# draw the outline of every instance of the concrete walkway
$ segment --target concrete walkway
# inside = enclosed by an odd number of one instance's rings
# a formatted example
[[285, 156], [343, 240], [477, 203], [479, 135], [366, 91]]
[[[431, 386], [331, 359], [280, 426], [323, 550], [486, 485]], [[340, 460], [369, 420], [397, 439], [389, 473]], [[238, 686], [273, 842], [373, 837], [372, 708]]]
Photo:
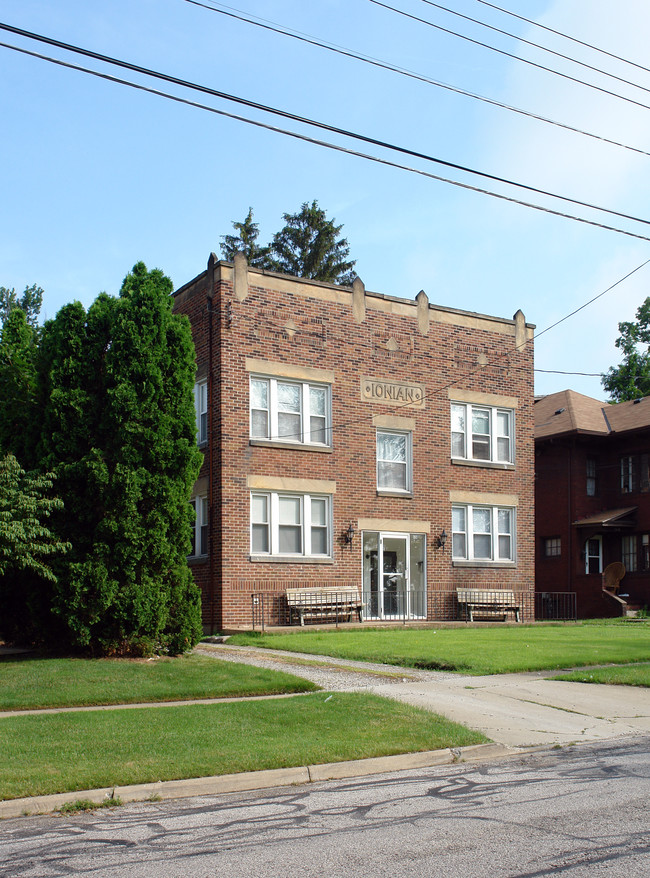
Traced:
[[[511, 748], [521, 748], [602, 740], [628, 735], [650, 734], [650, 688], [587, 684], [549, 680], [553, 671], [487, 676], [466, 676], [445, 672], [423, 671], [318, 656], [244, 647], [231, 647], [226, 643], [209, 649], [215, 657], [281, 669], [312, 680], [327, 688], [335, 688], [344, 691], [369, 691], [429, 710], [482, 732], [494, 741]], [[336, 677], [328, 683], [327, 671], [336, 672]]]

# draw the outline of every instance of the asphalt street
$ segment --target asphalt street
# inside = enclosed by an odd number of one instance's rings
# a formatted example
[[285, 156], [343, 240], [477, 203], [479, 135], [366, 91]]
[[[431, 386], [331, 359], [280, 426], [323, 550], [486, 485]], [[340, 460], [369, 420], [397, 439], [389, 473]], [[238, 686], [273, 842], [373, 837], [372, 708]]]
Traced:
[[234, 793], [155, 803], [134, 803], [111, 811], [8, 819], [0, 824], [0, 877], [9, 878], [54, 878], [60, 876], [109, 876], [116, 878], [269, 878], [331, 876], [350, 878], [382, 876], [452, 878], [539, 878], [558, 874], [579, 878], [645, 878], [650, 872], [649, 805], [650, 795], [650, 759], [647, 736], [542, 750], [480, 764], [445, 766], [249, 793]]

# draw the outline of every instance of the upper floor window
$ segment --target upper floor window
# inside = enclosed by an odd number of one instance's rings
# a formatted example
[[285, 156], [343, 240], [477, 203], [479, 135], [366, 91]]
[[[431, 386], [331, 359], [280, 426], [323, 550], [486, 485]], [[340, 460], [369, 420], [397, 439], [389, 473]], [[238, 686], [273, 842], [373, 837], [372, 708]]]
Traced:
[[514, 411], [510, 409], [464, 403], [451, 403], [452, 458], [504, 463], [514, 463]]
[[208, 404], [207, 381], [203, 380], [196, 383], [194, 387], [194, 396], [197, 436], [197, 440], [198, 444], [202, 444], [208, 441], [207, 428], [207, 416]]
[[621, 458], [620, 463], [620, 481], [621, 493], [633, 493], [636, 489], [636, 484], [635, 461], [633, 455], [628, 455]]
[[266, 377], [251, 377], [250, 384], [250, 438], [302, 444], [331, 445], [330, 385], [324, 385]]
[[288, 494], [273, 492], [253, 492], [251, 496], [251, 554], [311, 556], [331, 557], [331, 498], [327, 496], [318, 496], [307, 494]]
[[627, 572], [636, 572], [637, 568], [637, 539], [636, 535], [627, 535], [622, 537], [621, 542], [621, 560]]
[[513, 508], [469, 505], [453, 505], [452, 510], [452, 559], [457, 560], [486, 561], [515, 561], [515, 512]]
[[190, 501], [190, 505], [195, 515], [192, 533], [192, 542], [190, 556], [204, 556], [208, 554], [208, 502], [206, 496], [197, 496]]
[[412, 488], [412, 445], [410, 432], [387, 430], [377, 430], [377, 489], [392, 492], [410, 492]]
[[593, 458], [586, 458], [586, 490], [587, 496], [596, 496], [597, 490], [597, 473], [596, 460]]
[[545, 557], [559, 557], [561, 554], [561, 538], [557, 537], [553, 538], [544, 538], [543, 543], [544, 553]]

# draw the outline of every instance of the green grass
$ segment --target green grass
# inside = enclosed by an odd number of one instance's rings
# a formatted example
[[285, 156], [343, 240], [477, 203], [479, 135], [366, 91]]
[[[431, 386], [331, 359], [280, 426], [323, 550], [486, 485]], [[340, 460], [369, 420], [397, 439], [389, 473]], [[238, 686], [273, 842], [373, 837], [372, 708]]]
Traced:
[[320, 654], [352, 660], [379, 662], [410, 667], [449, 670], [479, 675], [535, 670], [570, 668], [588, 665], [628, 663], [650, 660], [650, 626], [646, 624], [604, 624], [526, 625], [477, 628], [365, 628], [342, 631], [303, 631], [286, 634], [237, 634], [228, 641], [233, 644], [252, 645], [312, 654]]
[[271, 701], [236, 702], [214, 705], [191, 705], [12, 717], [0, 719], [0, 799], [35, 795], [294, 766], [469, 745], [486, 741], [485, 737], [428, 712], [389, 700], [366, 694], [318, 693]]
[[625, 665], [614, 667], [591, 668], [581, 671], [575, 671], [571, 673], [554, 676], [552, 679], [587, 683], [625, 685], [643, 687], [650, 687], [650, 663], [646, 662], [634, 665]]
[[18, 658], [0, 660], [0, 709], [6, 710], [71, 706], [86, 706], [258, 695], [313, 691], [318, 688], [310, 682], [285, 673], [220, 661], [207, 656], [191, 655], [182, 657], [147, 660], [101, 659], [42, 659]]

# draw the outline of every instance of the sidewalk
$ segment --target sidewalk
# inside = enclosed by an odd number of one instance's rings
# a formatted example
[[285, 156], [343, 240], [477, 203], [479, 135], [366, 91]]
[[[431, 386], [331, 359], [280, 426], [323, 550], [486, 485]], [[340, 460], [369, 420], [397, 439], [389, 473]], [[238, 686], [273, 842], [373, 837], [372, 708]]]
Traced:
[[[200, 648], [218, 658], [273, 667], [313, 680], [326, 688], [335, 688], [345, 691], [368, 691], [429, 710], [482, 732], [494, 741], [510, 748], [525, 748], [603, 740], [629, 735], [650, 734], [650, 689], [608, 685], [593, 685], [545, 679], [558, 672], [550, 671], [487, 676], [466, 676], [448, 672], [424, 671], [338, 659], [322, 656], [281, 652], [250, 647], [232, 647], [226, 644]], [[334, 677], [327, 678], [327, 669], [336, 672]]]

